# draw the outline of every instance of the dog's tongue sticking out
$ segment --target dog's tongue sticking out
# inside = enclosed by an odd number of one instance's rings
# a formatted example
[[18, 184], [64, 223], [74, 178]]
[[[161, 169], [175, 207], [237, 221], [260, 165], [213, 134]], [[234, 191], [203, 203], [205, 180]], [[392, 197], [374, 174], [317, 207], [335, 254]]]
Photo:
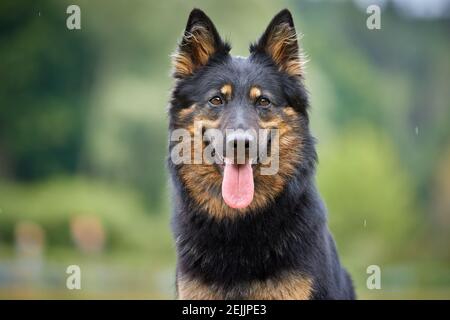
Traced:
[[254, 194], [254, 189], [253, 172], [251, 163], [245, 164], [234, 164], [225, 162], [223, 179], [222, 184], [222, 196], [226, 204], [232, 208], [238, 209], [247, 207], [252, 202]]

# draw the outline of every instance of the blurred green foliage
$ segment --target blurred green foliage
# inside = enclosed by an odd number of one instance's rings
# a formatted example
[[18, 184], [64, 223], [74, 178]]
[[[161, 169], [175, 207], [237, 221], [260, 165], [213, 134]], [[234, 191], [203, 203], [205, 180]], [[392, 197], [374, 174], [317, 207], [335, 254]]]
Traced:
[[368, 125], [355, 125], [322, 147], [319, 155], [321, 162], [318, 171], [318, 183], [323, 196], [327, 201], [330, 214], [330, 227], [338, 239], [353, 238], [359, 241], [347, 241], [339, 244], [341, 251], [348, 254], [357, 251], [361, 260], [368, 257], [380, 262], [397, 257], [404, 247], [408, 247], [411, 240], [411, 234], [415, 234], [419, 220], [424, 219], [420, 215], [414, 197], [414, 184], [408, 173], [402, 165], [393, 145], [383, 133], [378, 133]]
[[[53, 174], [77, 171], [82, 145], [86, 108], [86, 94], [93, 76], [93, 68], [96, 62], [89, 37], [82, 33], [68, 33], [66, 28], [56, 28], [55, 26], [65, 24], [65, 17], [59, 13], [65, 7], [49, 2], [36, 3], [29, 6], [22, 2], [5, 1], [0, 4], [0, 80], [3, 85], [0, 90], [0, 100], [2, 104], [0, 111], [0, 148], [2, 172], [14, 178], [27, 180], [45, 178]], [[43, 14], [38, 16], [38, 9]]]
[[60, 178], [37, 183], [22, 185], [6, 183], [0, 185], [0, 201], [2, 205], [2, 215], [0, 215], [0, 240], [9, 243], [13, 243], [14, 237], [13, 231], [17, 221], [33, 221], [43, 227], [46, 232], [46, 240], [53, 246], [57, 247], [72, 246], [72, 241], [69, 228], [70, 220], [78, 216], [95, 216], [99, 218], [107, 231], [109, 249], [124, 249], [128, 250], [146, 248], [151, 244], [148, 229], [151, 222], [156, 223], [156, 219], [150, 221], [142, 202], [136, 198], [136, 194], [118, 186], [110, 186], [83, 178]]
[[[169, 227], [170, 199], [165, 168], [167, 136], [166, 109], [171, 85], [169, 57], [182, 33], [189, 12], [194, 6], [204, 9], [212, 18], [222, 35], [233, 43], [233, 54], [246, 55], [248, 44], [259, 36], [275, 13], [286, 6], [293, 12], [297, 29], [302, 35], [301, 44], [308, 57], [306, 84], [311, 94], [311, 128], [318, 141], [318, 185], [329, 211], [330, 228], [335, 237], [343, 262], [348, 267], [362, 298], [449, 298], [450, 188], [450, 102], [449, 18], [419, 19], [410, 17], [390, 2], [382, 9], [382, 30], [371, 31], [366, 28], [366, 12], [353, 1], [180, 1], [74, 1], [39, 0], [34, 2], [0, 1], [0, 198], [0, 296], [24, 297], [28, 295], [42, 297], [93, 297], [116, 296], [164, 298], [173, 295], [174, 250]], [[15, 240], [17, 224], [30, 221], [41, 226], [45, 234], [45, 270], [62, 270], [68, 263], [83, 263], [90, 284], [82, 294], [74, 295], [63, 290], [64, 274], [53, 271], [39, 284], [26, 282], [25, 289], [8, 295], [8, 287], [21, 287], [2, 272], [18, 255]], [[79, 252], [70, 231], [72, 218], [79, 216], [96, 216], [106, 231], [106, 247], [103, 253], [92, 255]], [[383, 272], [383, 290], [370, 292], [365, 286], [366, 269], [369, 264], [381, 265]], [[82, 29], [73, 31], [66, 29], [66, 6], [74, 3], [81, 7]], [[98, 277], [98, 268], [111, 276]]]

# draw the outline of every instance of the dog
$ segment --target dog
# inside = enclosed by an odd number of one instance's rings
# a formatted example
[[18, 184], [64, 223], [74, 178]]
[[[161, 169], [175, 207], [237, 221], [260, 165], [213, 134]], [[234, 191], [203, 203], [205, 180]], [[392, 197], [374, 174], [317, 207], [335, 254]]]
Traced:
[[[250, 45], [250, 52], [247, 58], [230, 56], [231, 46], [221, 38], [210, 18], [202, 10], [194, 9], [189, 16], [185, 31], [172, 58], [174, 83], [168, 108], [170, 141], [168, 167], [171, 179], [173, 212], [172, 225], [177, 250], [176, 293], [179, 299], [278, 299], [282, 300], [323, 299], [355, 299], [355, 294], [351, 278], [340, 263], [334, 241], [327, 227], [325, 207], [315, 186], [314, 180], [317, 158], [314, 139], [310, 133], [308, 113], [309, 106], [307, 90], [304, 85], [304, 58], [300, 49], [291, 13], [286, 9], [276, 14], [258, 41]], [[191, 160], [207, 148], [212, 150], [211, 157], [219, 162], [204, 161], [174, 161], [174, 154]], [[228, 145], [244, 147], [244, 156], [239, 164], [234, 149], [223, 151]], [[261, 174], [275, 159], [275, 154], [279, 160], [274, 174]], [[200, 135], [197, 151], [192, 140], [186, 142], [184, 149], [180, 148], [181, 141], [196, 135]], [[250, 158], [250, 143], [258, 139], [258, 154]], [[223, 134], [223, 138], [207, 138], [207, 129]], [[189, 133], [172, 139], [173, 134], [180, 131]], [[262, 131], [267, 132], [260, 136], [248, 132]]]

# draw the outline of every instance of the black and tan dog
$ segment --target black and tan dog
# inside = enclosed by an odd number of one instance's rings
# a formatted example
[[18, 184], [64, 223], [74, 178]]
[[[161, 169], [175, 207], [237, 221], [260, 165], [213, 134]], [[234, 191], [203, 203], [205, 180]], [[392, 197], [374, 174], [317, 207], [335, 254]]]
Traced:
[[[169, 108], [170, 132], [184, 128], [194, 136], [197, 127], [194, 123], [201, 123], [201, 131], [212, 128], [224, 132], [228, 129], [276, 129], [278, 133], [278, 145], [272, 144], [270, 139], [266, 139], [262, 148], [271, 149], [268, 155], [278, 154], [279, 168], [276, 174], [266, 175], [261, 174], [262, 165], [258, 160], [241, 164], [233, 164], [234, 155], [224, 154], [225, 163], [175, 163], [170, 156], [169, 165], [173, 186], [173, 229], [176, 241], [178, 259], [176, 276], [178, 297], [182, 299], [353, 299], [355, 295], [350, 277], [340, 264], [333, 239], [327, 228], [325, 208], [314, 184], [316, 157], [313, 138], [310, 133], [308, 115], [308, 98], [303, 82], [304, 69], [292, 18], [289, 10], [283, 10], [275, 16], [259, 40], [251, 46], [249, 58], [229, 56], [230, 46], [222, 40], [210, 19], [201, 10], [195, 9], [190, 14], [184, 35], [173, 58], [175, 83]], [[244, 134], [225, 138], [225, 144], [235, 141], [250, 138]], [[172, 156], [177, 142], [171, 140], [169, 150]], [[202, 148], [214, 143], [206, 139], [202, 143]]]

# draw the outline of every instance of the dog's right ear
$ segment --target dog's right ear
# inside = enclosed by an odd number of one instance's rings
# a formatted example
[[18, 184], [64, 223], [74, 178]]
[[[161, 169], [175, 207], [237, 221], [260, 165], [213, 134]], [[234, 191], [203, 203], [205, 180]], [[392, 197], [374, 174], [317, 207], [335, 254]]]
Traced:
[[199, 68], [207, 64], [210, 58], [215, 55], [227, 55], [230, 50], [230, 46], [222, 40], [214, 25], [207, 15], [201, 9], [193, 9], [190, 14], [188, 20], [184, 34], [176, 52], [172, 55], [172, 61], [174, 70], [172, 75], [176, 78], [184, 78], [190, 76]]

